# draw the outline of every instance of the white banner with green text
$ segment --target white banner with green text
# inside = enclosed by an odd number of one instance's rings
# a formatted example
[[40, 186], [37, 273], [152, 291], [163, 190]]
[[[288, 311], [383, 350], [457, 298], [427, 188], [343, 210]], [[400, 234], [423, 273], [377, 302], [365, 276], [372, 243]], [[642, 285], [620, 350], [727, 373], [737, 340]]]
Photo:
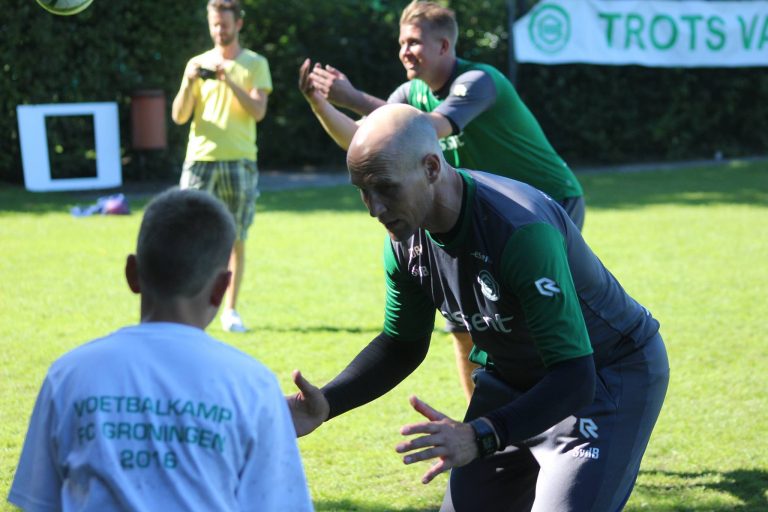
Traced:
[[639, 65], [651, 67], [745, 67], [768, 66], [768, 1], [681, 1], [659, 0], [634, 1], [628, 0], [543, 0], [514, 24], [514, 45], [518, 62], [551, 64], [584, 63], [607, 65]]

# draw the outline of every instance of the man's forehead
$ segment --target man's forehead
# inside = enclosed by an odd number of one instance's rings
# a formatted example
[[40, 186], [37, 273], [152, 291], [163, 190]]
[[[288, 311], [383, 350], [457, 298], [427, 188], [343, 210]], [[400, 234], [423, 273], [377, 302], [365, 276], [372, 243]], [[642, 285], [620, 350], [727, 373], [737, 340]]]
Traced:
[[369, 188], [377, 186], [398, 183], [397, 173], [393, 173], [391, 170], [377, 166], [374, 168], [367, 167], [359, 168], [354, 168], [350, 169], [350, 181], [354, 186]]
[[399, 30], [401, 36], [406, 35], [406, 33], [409, 37], [418, 36], [428, 32], [428, 27], [425, 27], [423, 23], [419, 23], [418, 21], [412, 21], [400, 25]]
[[207, 8], [207, 16], [209, 20], [222, 21], [228, 21], [235, 22], [235, 17], [234, 13], [230, 10], [221, 10], [213, 8]]

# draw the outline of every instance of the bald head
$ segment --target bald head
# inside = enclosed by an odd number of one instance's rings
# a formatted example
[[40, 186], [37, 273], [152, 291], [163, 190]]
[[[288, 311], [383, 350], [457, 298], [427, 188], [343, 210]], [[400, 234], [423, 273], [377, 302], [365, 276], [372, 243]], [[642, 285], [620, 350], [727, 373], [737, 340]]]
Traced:
[[350, 144], [347, 155], [347, 163], [350, 173], [382, 173], [401, 172], [418, 169], [420, 163], [427, 154], [442, 155], [436, 132], [427, 116], [413, 107], [403, 104], [390, 104], [378, 108], [366, 118], [356, 132]]
[[368, 116], [355, 133], [348, 150], [347, 161], [351, 181], [360, 191], [362, 199], [372, 216], [376, 217], [386, 228], [394, 240], [403, 241], [412, 235], [418, 228], [439, 229], [450, 227], [455, 220], [456, 203], [460, 205], [461, 197], [460, 177], [445, 163], [435, 130], [428, 116], [414, 108], [403, 104], [393, 104], [381, 107]]

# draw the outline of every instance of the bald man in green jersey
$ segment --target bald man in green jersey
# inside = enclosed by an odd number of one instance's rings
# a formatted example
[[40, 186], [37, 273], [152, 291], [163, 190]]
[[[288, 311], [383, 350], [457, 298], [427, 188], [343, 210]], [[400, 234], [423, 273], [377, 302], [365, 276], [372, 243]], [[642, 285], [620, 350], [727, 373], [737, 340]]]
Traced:
[[[407, 103], [429, 114], [429, 119], [437, 132], [447, 162], [456, 167], [480, 169], [527, 183], [541, 190], [560, 203], [580, 230], [584, 225], [585, 210], [582, 187], [572, 171], [552, 147], [535, 118], [520, 98], [512, 84], [494, 67], [457, 58], [455, 50], [458, 30], [454, 12], [434, 2], [414, 1], [405, 8], [400, 19], [399, 56], [409, 79], [392, 93], [386, 102], [355, 89], [341, 72], [330, 66], [311, 66], [309, 60], [305, 61], [301, 75], [301, 88], [323, 127], [342, 148], [346, 149], [357, 127], [354, 121], [335, 108], [334, 104], [364, 115], [387, 103]], [[474, 386], [470, 376], [476, 366], [467, 359], [474, 344], [463, 323], [447, 319], [446, 328], [453, 334], [456, 359], [462, 386], [468, 399]]]
[[453, 420], [414, 396], [410, 405], [427, 420], [400, 428], [403, 435], [414, 436], [396, 446], [406, 464], [435, 459], [421, 481], [427, 483], [441, 473], [452, 470], [441, 510], [474, 511], [519, 510], [620, 511], [629, 497], [646, 447], [664, 400], [669, 378], [669, 366], [658, 323], [645, 308], [629, 296], [586, 244], [580, 232], [557, 201], [524, 183], [483, 172], [453, 169], [445, 160], [427, 115], [407, 105], [386, 105], [368, 116], [353, 138], [346, 158], [351, 178], [369, 211], [390, 233], [384, 248], [387, 296], [383, 329], [337, 377], [320, 390], [295, 371], [294, 380], [301, 391], [288, 399], [298, 436], [309, 433], [328, 420], [390, 391], [421, 364], [428, 351], [436, 309], [447, 318], [462, 322], [487, 356], [483, 368], [475, 372], [476, 387], [463, 422]]

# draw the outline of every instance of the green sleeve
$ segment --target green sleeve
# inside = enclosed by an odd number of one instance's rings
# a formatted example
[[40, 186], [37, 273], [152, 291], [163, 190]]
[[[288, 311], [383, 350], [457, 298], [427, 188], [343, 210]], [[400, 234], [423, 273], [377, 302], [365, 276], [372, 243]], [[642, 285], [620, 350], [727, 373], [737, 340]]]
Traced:
[[403, 269], [399, 265], [388, 235], [385, 241], [384, 254], [386, 294], [384, 333], [396, 340], [409, 341], [419, 340], [431, 335], [434, 326], [435, 306], [433, 302], [408, 273], [407, 269]]
[[507, 243], [502, 260], [502, 270], [506, 284], [520, 302], [531, 335], [546, 366], [593, 353], [568, 263], [566, 242], [560, 232], [548, 224], [530, 224], [515, 232]]

